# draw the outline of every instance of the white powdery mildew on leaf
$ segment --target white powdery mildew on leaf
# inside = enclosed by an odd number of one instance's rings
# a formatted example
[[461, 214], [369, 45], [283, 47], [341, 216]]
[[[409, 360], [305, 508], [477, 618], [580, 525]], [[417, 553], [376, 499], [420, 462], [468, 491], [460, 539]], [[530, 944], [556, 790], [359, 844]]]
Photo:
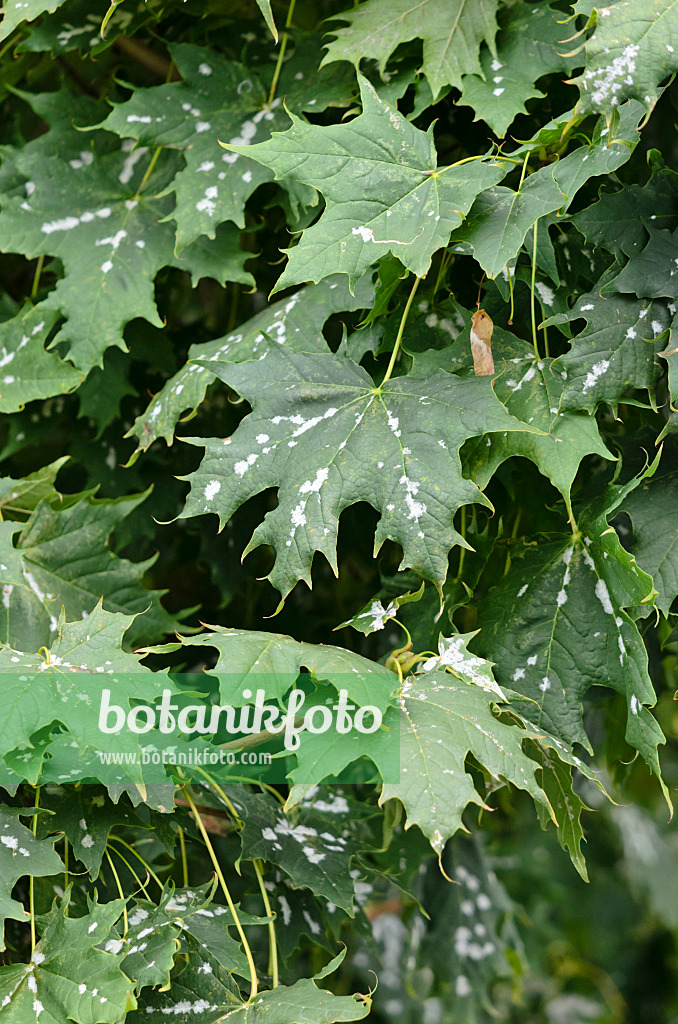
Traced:
[[598, 107], [602, 107], [607, 103], [611, 106], [616, 106], [619, 102], [617, 94], [621, 91], [624, 84], [633, 85], [633, 73], [636, 69], [636, 58], [640, 49], [638, 45], [630, 43], [611, 63], [604, 67], [586, 71], [583, 76], [582, 81], [583, 88], [589, 90], [590, 85], [591, 100]]
[[[609, 370], [610, 365], [610, 361], [604, 359], [594, 364], [591, 371], [586, 376], [582, 389], [582, 393], [584, 394], [596, 384], [597, 380]], [[627, 335], [627, 337], [635, 337], [635, 331], [632, 335]]]

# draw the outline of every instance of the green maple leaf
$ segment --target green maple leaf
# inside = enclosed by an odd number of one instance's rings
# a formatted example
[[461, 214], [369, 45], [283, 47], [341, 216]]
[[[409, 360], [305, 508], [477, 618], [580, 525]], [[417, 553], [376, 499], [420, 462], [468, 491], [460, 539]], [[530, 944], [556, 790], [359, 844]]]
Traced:
[[5, 477], [0, 478], [0, 513], [3, 519], [8, 518], [7, 512], [12, 515], [23, 515], [30, 512], [45, 498], [54, 498], [56, 494], [55, 482], [59, 471], [68, 461], [68, 457], [63, 457], [20, 479]]
[[276, 561], [268, 577], [284, 598], [300, 578], [310, 583], [313, 552], [322, 552], [336, 571], [336, 544], [339, 516], [346, 507], [358, 501], [369, 501], [381, 514], [375, 537], [375, 553], [388, 538], [403, 546], [403, 567], [411, 567], [440, 587], [447, 574], [449, 549], [462, 541], [452, 524], [454, 513], [463, 503], [488, 503], [476, 486], [461, 477], [458, 451], [465, 439], [491, 430], [535, 430], [511, 418], [496, 398], [488, 379], [480, 377], [463, 380], [440, 371], [425, 382], [401, 376], [376, 388], [367, 372], [347, 358], [329, 354], [317, 355], [297, 354], [270, 343], [259, 358], [245, 363], [209, 362], [206, 366], [251, 403], [254, 409], [229, 439], [184, 438], [188, 443], [204, 446], [207, 452], [198, 470], [190, 475], [191, 488], [182, 517], [215, 512], [223, 525], [246, 499], [273, 485], [278, 487], [279, 504], [255, 530], [247, 550], [266, 543], [275, 547]]
[[260, 631], [231, 629], [215, 626], [211, 632], [189, 638], [183, 644], [214, 647], [220, 654], [213, 671], [220, 680], [222, 695], [233, 707], [249, 703], [250, 697], [243, 696], [243, 690], [256, 691], [258, 678], [265, 681], [266, 697], [281, 700], [294, 684], [302, 668], [308, 669], [317, 679], [331, 681], [339, 677], [350, 697], [360, 705], [373, 704], [383, 710], [388, 704], [397, 685], [397, 678], [392, 671], [351, 651], [327, 645], [318, 645], [299, 642], [288, 636]]
[[585, 236], [587, 240], [612, 252], [618, 259], [623, 253], [627, 256], [638, 256], [647, 243], [648, 236], [645, 223], [654, 228], [668, 228], [672, 230], [678, 225], [678, 175], [672, 168], [656, 167], [650, 180], [646, 185], [627, 184], [619, 191], [612, 193], [602, 193], [598, 201], [574, 216], [573, 222]]
[[129, 100], [116, 106], [100, 127], [113, 131], [124, 138], [133, 138], [143, 146], [170, 146], [184, 150], [186, 167], [178, 171], [170, 187], [176, 196], [176, 207], [172, 215], [177, 224], [177, 245], [179, 250], [203, 234], [214, 238], [216, 225], [228, 219], [243, 227], [245, 201], [261, 184], [272, 179], [272, 172], [242, 156], [222, 151], [219, 139], [249, 145], [255, 137], [266, 138], [273, 128], [284, 129], [290, 122], [279, 97], [268, 110], [264, 85], [244, 65], [230, 61], [216, 51], [186, 43], [177, 43], [170, 47], [172, 58], [185, 81], [135, 91]]
[[[384, 782], [380, 802], [397, 797], [406, 809], [408, 825], [417, 824], [440, 857], [447, 840], [462, 827], [462, 813], [468, 805], [486, 806], [464, 764], [469, 753], [494, 776], [528, 791], [535, 801], [548, 807], [548, 800], [534, 777], [537, 766], [522, 750], [522, 741], [538, 734], [497, 720], [492, 713], [492, 702], [500, 698], [489, 665], [465, 649], [472, 634], [456, 636], [443, 643], [440, 656], [429, 659], [420, 675], [407, 677], [402, 688], [398, 707], [390, 708], [383, 720], [384, 728], [368, 738], [355, 732], [347, 736], [321, 737], [307, 737], [297, 754], [299, 766], [290, 773], [294, 782], [309, 771], [311, 763], [317, 779], [339, 772], [345, 765], [362, 756], [369, 757], [386, 778], [392, 771], [394, 738], [400, 736], [400, 782]], [[444, 667], [450, 667], [455, 676], [445, 672]]]
[[141, 580], [156, 558], [135, 564], [116, 556], [108, 547], [108, 540], [115, 527], [144, 500], [146, 494], [129, 498], [100, 501], [87, 497], [64, 508], [54, 507], [47, 498], [39, 504], [23, 527], [11, 521], [0, 523], [0, 559], [4, 589], [3, 615], [11, 625], [9, 629], [2, 629], [3, 640], [13, 646], [36, 651], [43, 645], [49, 646], [49, 636], [56, 631], [58, 610], [63, 606], [68, 619], [76, 619], [88, 615], [102, 599], [106, 610], [137, 615], [126, 639], [128, 644], [140, 639], [157, 639], [174, 629], [175, 621], [160, 604], [159, 595], [143, 587]]
[[4, 935], [4, 922], [9, 918], [26, 923], [30, 918], [21, 903], [11, 898], [11, 893], [19, 878], [28, 874], [33, 877], [49, 876], [63, 872], [63, 863], [53, 848], [57, 837], [50, 839], [36, 839], [31, 831], [19, 822], [19, 815], [28, 816], [36, 812], [31, 808], [0, 806], [0, 950], [5, 950]]
[[658, 230], [651, 226], [649, 230], [649, 240], [643, 250], [637, 255], [632, 256], [620, 273], [608, 286], [607, 290], [623, 293], [629, 293], [647, 298], [667, 297], [678, 301], [678, 285], [676, 257], [678, 250], [678, 231]]
[[11, 319], [0, 323], [0, 413], [10, 413], [21, 409], [27, 402], [69, 392], [76, 388], [84, 380], [84, 374], [52, 352], [45, 351], [45, 342], [58, 318], [57, 313], [29, 307]]
[[68, 900], [64, 899], [60, 906], [55, 906], [46, 920], [46, 927], [29, 963], [0, 967], [0, 998], [3, 1008], [3, 1019], [10, 1024], [23, 1024], [39, 1020], [41, 1024], [62, 1024], [65, 1020], [79, 1024], [115, 1024], [135, 1003], [131, 995], [132, 984], [121, 969], [122, 954], [97, 949], [95, 945], [103, 939], [122, 912], [125, 900], [115, 900], [106, 904], [90, 903], [86, 914], [78, 918], [66, 917]]
[[530, 99], [545, 95], [534, 85], [540, 77], [557, 72], [570, 72], [575, 65], [573, 59], [558, 52], [563, 36], [568, 34], [564, 25], [562, 13], [545, 4], [535, 8], [531, 2], [520, 2], [504, 9], [506, 13], [497, 39], [496, 54], [487, 49], [481, 51], [480, 70], [475, 74], [465, 74], [461, 82], [462, 95], [457, 103], [472, 106], [476, 113], [476, 119], [483, 119], [498, 136], [503, 137], [517, 115], [526, 112], [525, 103]]
[[[678, 592], [678, 524], [676, 520], [676, 473], [669, 473], [643, 482], [638, 488], [627, 495], [621, 507], [630, 517], [633, 528], [633, 542], [629, 548], [640, 567], [652, 577], [657, 593], [655, 602], [666, 617]], [[650, 608], [644, 606], [634, 610], [643, 615], [649, 614]]]
[[259, 858], [279, 865], [290, 877], [294, 886], [309, 888], [314, 894], [332, 902], [354, 917], [355, 882], [351, 871], [353, 857], [369, 843], [368, 830], [363, 819], [370, 809], [340, 794], [328, 793], [326, 799], [316, 801], [306, 800], [286, 813], [268, 794], [242, 793], [239, 789], [231, 792], [233, 805], [242, 818], [243, 824], [240, 833], [243, 857], [250, 860]]
[[121, 637], [135, 617], [103, 611], [99, 604], [86, 619], [74, 622], [59, 621], [56, 639], [48, 652], [33, 654], [5, 646], [0, 649], [0, 670], [3, 674], [4, 715], [0, 727], [0, 757], [20, 746], [30, 748], [32, 735], [56, 721], [67, 727], [81, 752], [89, 746], [96, 751], [130, 751], [139, 762], [125, 766], [127, 774], [138, 786], [143, 786], [139, 736], [128, 731], [106, 734], [99, 729], [99, 711], [103, 688], [111, 689], [113, 703], [117, 700], [127, 711], [131, 698], [154, 700], [166, 679], [166, 673], [154, 673], [140, 665], [137, 657], [121, 650]]
[[25, 22], [32, 21], [45, 12], [53, 12], [63, 4], [65, 0], [6, 0], [3, 9], [3, 19], [0, 28], [0, 41], [9, 35], [19, 26]]
[[[485, 488], [499, 465], [515, 454], [529, 458], [562, 494], [570, 511], [570, 490], [582, 459], [591, 453], [606, 459], [613, 458], [601, 439], [595, 417], [586, 413], [562, 409], [561, 405], [566, 379], [551, 358], [537, 359], [525, 343], [514, 344], [509, 351], [523, 353], [510, 359], [506, 353], [504, 369], [495, 382], [495, 393], [514, 417], [539, 428], [542, 434], [527, 435], [499, 433], [467, 442], [464, 452], [464, 463], [478, 487]], [[494, 328], [493, 345], [497, 351], [507, 350], [505, 339], [512, 338], [507, 333]]]
[[603, 277], [592, 291], [579, 297], [569, 312], [558, 314], [545, 321], [545, 325], [567, 323], [583, 317], [587, 322], [586, 328], [572, 340], [570, 351], [553, 362], [553, 373], [567, 373], [561, 400], [562, 409], [583, 409], [594, 411], [598, 403], [604, 401], [615, 403], [628, 391], [637, 388], [652, 388], [661, 372], [657, 359], [662, 343], [658, 340], [670, 326], [670, 314], [665, 302], [654, 300], [642, 300], [608, 292], [608, 286], [616, 271], [614, 266]]
[[496, 663], [499, 682], [525, 695], [532, 702], [524, 706], [525, 717], [538, 723], [565, 744], [579, 743], [592, 750], [583, 725], [583, 698], [591, 686], [603, 685], [624, 695], [628, 711], [626, 738], [661, 779], [657, 750], [664, 737], [647, 708], [657, 700], [647, 671], [647, 653], [635, 624], [625, 609], [651, 602], [655, 594], [652, 580], [623, 548], [607, 520], [643, 477], [623, 487], [611, 487], [607, 495], [588, 509], [580, 521], [577, 535], [513, 549], [511, 569], [492, 590], [481, 610], [477, 649]]
[[[140, 829], [151, 829], [153, 824], [144, 821], [123, 802], [115, 804], [100, 791], [93, 790], [92, 786], [74, 787], [66, 789], [60, 788], [56, 799], [49, 794], [46, 806], [53, 810], [60, 829], [66, 835], [76, 857], [85, 865], [91, 879], [98, 878], [111, 831], [117, 827], [130, 827]], [[85, 836], [89, 837], [86, 842], [81, 842]]]
[[203, 400], [208, 386], [218, 378], [204, 366], [204, 361], [219, 359], [237, 362], [255, 358], [266, 336], [296, 351], [327, 352], [327, 345], [322, 334], [323, 325], [332, 313], [370, 306], [374, 292], [367, 275], [356, 287], [354, 296], [350, 293], [344, 277], [328, 278], [319, 284], [309, 286], [286, 298], [270, 305], [224, 337], [211, 342], [191, 346], [187, 362], [165, 385], [135, 422], [126, 436], [135, 436], [139, 443], [138, 452], [144, 451], [158, 438], [162, 437], [169, 446], [173, 443], [175, 426], [184, 410], [193, 411]]
[[349, 60], [358, 68], [362, 57], [376, 58], [382, 72], [390, 56], [401, 43], [417, 38], [423, 39], [423, 58], [422, 69], [430, 84], [434, 101], [445, 86], [460, 88], [463, 74], [483, 74], [478, 55], [481, 43], [486, 42], [495, 56], [494, 40], [497, 29], [496, 22], [497, 0], [473, 0], [472, 4], [463, 0], [419, 0], [413, 4], [410, 0], [368, 0], [357, 8], [335, 15], [334, 20], [348, 21], [348, 27], [331, 30], [335, 37], [328, 45], [324, 63], [340, 60]]
[[[137, 900], [129, 915], [129, 931], [118, 939], [118, 945], [127, 952], [122, 967], [129, 977], [135, 979], [137, 993], [145, 986], [171, 986], [170, 974], [176, 957], [189, 935], [192, 940], [187, 950], [198, 963], [193, 967], [203, 966], [203, 975], [210, 973], [204, 966], [213, 964], [224, 973], [248, 976], [247, 960], [238, 942], [228, 933], [227, 926], [233, 924], [232, 916], [226, 908], [210, 902], [210, 893], [205, 886], [194, 889], [175, 889], [171, 886], [162, 893], [158, 906], [146, 900]], [[229, 988], [237, 993], [235, 983], [231, 982]], [[243, 914], [243, 919], [247, 924], [247, 915]]]
[[468, 245], [472, 247], [474, 255], [489, 277], [496, 277], [511, 259], [517, 256], [528, 231], [541, 218], [560, 209], [565, 210], [583, 184], [592, 176], [611, 173], [628, 160], [639, 138], [637, 126], [642, 110], [636, 102], [630, 102], [620, 111], [621, 119], [614, 139], [610, 140], [608, 128], [602, 117], [597, 123], [589, 145], [581, 146], [563, 158], [526, 177], [516, 192], [503, 186], [489, 188], [478, 196], [464, 224], [452, 234], [451, 243], [453, 250], [461, 243], [461, 252], [466, 252]]
[[[8, 195], [0, 215], [0, 231], [5, 251], [16, 251], [30, 257], [48, 254], [60, 257], [66, 275], [35, 310], [56, 310], [68, 318], [52, 342], [69, 341], [69, 358], [82, 370], [101, 364], [104, 350], [112, 344], [126, 351], [122, 335], [123, 326], [137, 315], [162, 328], [154, 299], [153, 280], [160, 267], [172, 265], [192, 272], [195, 280], [208, 273], [217, 279], [252, 283], [252, 277], [242, 269], [246, 254], [239, 251], [236, 231], [225, 224], [209, 255], [204, 241], [186, 249], [179, 260], [174, 254], [174, 229], [163, 220], [171, 208], [171, 200], [135, 193], [150, 159], [148, 153], [125, 146], [111, 149], [111, 135], [99, 131], [90, 139], [71, 128], [55, 128], [14, 157], [14, 163], [26, 180], [25, 195]], [[169, 174], [171, 161], [161, 161], [160, 175]]]
[[[660, 94], [659, 83], [678, 69], [678, 0], [634, 0], [633, 3], [618, 2], [596, 8], [595, 32], [585, 43], [586, 62], [585, 71], [572, 83], [579, 86], [580, 96], [577, 106], [578, 113], [603, 112], [608, 116], [629, 97], [640, 101], [648, 112], [653, 108]], [[587, 14], [592, 5], [586, 4]]]
[[[582, 879], [588, 883], [588, 874], [584, 855], [581, 849], [581, 844], [585, 837], [581, 821], [582, 810], [590, 810], [574, 789], [571, 768], [552, 750], [541, 749], [538, 761], [542, 770], [541, 785], [548, 799], [557, 820], [557, 835], [562, 848], [567, 848], [572, 862]], [[548, 827], [552, 819], [541, 804], [536, 806], [543, 830]]]
[[316, 282], [334, 272], [348, 273], [351, 287], [376, 260], [390, 252], [419, 277], [429, 269], [432, 253], [447, 243], [451, 231], [460, 224], [477, 195], [505, 175], [500, 165], [478, 161], [438, 168], [432, 128], [425, 134], [381, 100], [372, 85], [359, 74], [363, 113], [346, 124], [318, 127], [292, 115], [293, 126], [285, 133], [275, 133], [268, 142], [246, 147], [229, 143], [227, 150], [245, 155], [272, 168], [278, 178], [289, 178], [316, 187], [325, 197], [326, 207], [318, 222], [303, 232], [300, 242], [288, 252], [289, 261], [274, 290], [310, 280]]

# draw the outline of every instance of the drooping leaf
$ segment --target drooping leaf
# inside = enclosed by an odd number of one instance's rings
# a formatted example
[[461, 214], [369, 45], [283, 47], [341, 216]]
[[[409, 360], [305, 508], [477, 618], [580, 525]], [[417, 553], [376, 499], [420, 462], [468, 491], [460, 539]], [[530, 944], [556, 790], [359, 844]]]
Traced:
[[292, 115], [293, 125], [286, 133], [275, 133], [269, 141], [248, 147], [232, 144], [227, 147], [231, 152], [244, 154], [272, 168], [278, 178], [288, 177], [319, 189], [327, 204], [319, 221], [303, 233], [300, 242], [289, 252], [289, 263], [276, 285], [276, 290], [310, 280], [316, 282], [334, 272], [348, 273], [351, 289], [369, 266], [391, 251], [405, 266], [420, 277], [428, 270], [433, 252], [447, 243], [451, 231], [461, 222], [479, 192], [503, 178], [504, 170], [497, 164], [478, 162], [438, 168], [432, 134], [421, 132], [403, 116], [383, 103], [369, 81], [359, 74], [363, 112], [347, 124], [319, 127]]
[[[588, 874], [584, 855], [581, 849], [581, 844], [585, 839], [581, 818], [582, 811], [587, 809], [586, 805], [573, 787], [572, 772], [570, 767], [561, 760], [553, 750], [541, 750], [539, 756], [542, 772], [541, 784], [556, 815], [558, 836], [561, 846], [568, 849], [573, 864], [584, 881], [588, 881]], [[542, 826], [545, 830], [552, 821], [539, 804], [537, 808]]]
[[650, 602], [655, 594], [651, 579], [637, 565], [608, 524], [608, 518], [640, 481], [637, 477], [624, 487], [615, 487], [579, 520], [577, 535], [513, 549], [510, 572], [490, 592], [482, 610], [476, 648], [496, 663], [499, 683], [528, 697], [523, 713], [565, 744], [580, 743], [588, 750], [592, 749], [583, 724], [583, 700], [591, 686], [606, 686], [623, 695], [627, 706], [626, 738], [660, 778], [657, 746], [665, 740], [649, 709], [657, 700], [647, 670], [647, 654], [636, 626], [625, 609]]
[[660, 94], [659, 83], [678, 69], [678, 3], [674, 0], [634, 0], [633, 4], [619, 1], [605, 6], [595, 4], [597, 15], [595, 31], [585, 44], [586, 63], [584, 72], [574, 81], [581, 93], [576, 109], [581, 113], [602, 112], [608, 116], [626, 100], [632, 98], [642, 102], [648, 112], [653, 108]]
[[4, 933], [4, 922], [8, 918], [26, 923], [29, 919], [29, 915], [20, 902], [10, 897], [18, 878], [27, 875], [34, 877], [49, 876], [63, 871], [63, 863], [54, 849], [56, 838], [48, 839], [36, 839], [31, 830], [18, 821], [20, 813], [32, 814], [32, 810], [19, 807], [0, 806], [0, 950], [5, 950]]
[[349, 26], [330, 30], [335, 37], [327, 46], [325, 61], [349, 60], [358, 68], [363, 57], [376, 58], [383, 72], [390, 55], [402, 43], [418, 37], [423, 40], [423, 57], [422, 70], [429, 80], [434, 101], [446, 84], [460, 89], [463, 74], [482, 74], [479, 58], [480, 43], [486, 42], [496, 57], [495, 45], [497, 0], [475, 0], [471, 5], [462, 0], [425, 0], [413, 6], [405, 0], [369, 0], [357, 8], [334, 15], [334, 20], [346, 21]]
[[183, 439], [205, 447], [206, 453], [199, 469], [189, 477], [192, 486], [182, 516], [216, 512], [222, 525], [247, 498], [271, 486], [279, 486], [279, 504], [256, 529], [247, 550], [265, 542], [274, 546], [277, 558], [269, 577], [285, 597], [300, 578], [309, 582], [313, 553], [320, 550], [334, 568], [338, 520], [343, 509], [357, 501], [368, 500], [381, 514], [375, 538], [375, 552], [388, 537], [403, 546], [403, 567], [411, 567], [440, 586], [446, 577], [449, 548], [460, 539], [451, 522], [455, 511], [465, 502], [487, 503], [476, 486], [460, 477], [458, 451], [464, 439], [489, 430], [534, 429], [511, 418], [495, 397], [488, 378], [458, 379], [440, 371], [426, 382], [401, 376], [376, 388], [366, 372], [350, 360], [336, 355], [298, 355], [270, 344], [259, 359], [235, 365], [217, 360], [206, 365], [252, 404], [253, 410], [230, 439]]
[[126, 499], [109, 501], [87, 497], [62, 509], [45, 499], [38, 505], [23, 528], [12, 522], [0, 523], [0, 550], [7, 615], [12, 619], [15, 606], [22, 617], [4, 639], [11, 645], [34, 650], [49, 644], [50, 633], [55, 634], [57, 614], [63, 605], [68, 619], [87, 617], [101, 599], [107, 611], [138, 615], [126, 640], [160, 640], [163, 633], [173, 632], [176, 622], [160, 604], [159, 595], [142, 586], [142, 578], [155, 559], [136, 564], [115, 555], [108, 547], [108, 540], [115, 527], [147, 497], [140, 495]]
[[[620, 508], [630, 516], [633, 529], [633, 541], [629, 549], [642, 570], [651, 576], [657, 592], [655, 602], [666, 617], [678, 592], [678, 522], [676, 515], [676, 473], [669, 473], [644, 481], [624, 498]], [[643, 614], [649, 614], [650, 608], [637, 609]]]
[[561, 11], [555, 10], [546, 3], [535, 8], [530, 2], [520, 2], [505, 8], [506, 17], [502, 19], [497, 41], [496, 54], [485, 48], [481, 52], [481, 73], [464, 74], [461, 85], [462, 94], [458, 104], [471, 106], [476, 113], [476, 119], [483, 119], [498, 136], [503, 137], [517, 115], [526, 112], [525, 103], [530, 99], [544, 95], [535, 83], [543, 76], [558, 72], [571, 72], [575, 64], [573, 58], [562, 54], [561, 40], [568, 34]]
[[264, 680], [268, 699], [282, 699], [292, 686], [303, 667], [318, 679], [330, 681], [338, 677], [352, 699], [360, 705], [372, 704], [384, 710], [397, 687], [397, 676], [386, 667], [339, 647], [302, 643], [281, 634], [216, 627], [213, 631], [192, 637], [184, 642], [194, 646], [206, 646], [216, 648], [220, 656], [212, 672], [221, 680], [222, 697], [233, 706], [248, 704], [250, 698], [243, 695], [243, 689], [251, 693], [255, 691], [257, 678]]

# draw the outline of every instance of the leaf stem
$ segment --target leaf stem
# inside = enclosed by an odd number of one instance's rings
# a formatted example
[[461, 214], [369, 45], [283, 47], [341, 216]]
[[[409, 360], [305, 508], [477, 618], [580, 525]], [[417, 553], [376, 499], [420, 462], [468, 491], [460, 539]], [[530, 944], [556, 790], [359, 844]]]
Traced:
[[520, 191], [525, 175], [530, 154], [529, 150], [525, 155], [519, 184], [518, 191]]
[[535, 359], [538, 361], [540, 358], [537, 339], [535, 297], [536, 264], [537, 248], [538, 224], [538, 219], [534, 225], [534, 235], [532, 261], [531, 290], [531, 316], [532, 336]]
[[511, 273], [511, 269], [507, 261], [507, 271], [510, 295], [510, 309], [508, 322], [509, 326], [513, 324], [514, 314], [515, 311], [514, 306], [514, 295], [513, 278]]
[[[462, 538], [466, 541], [466, 506], [462, 506], [460, 510], [460, 533]], [[460, 551], [458, 567], [455, 582], [460, 581], [464, 563], [466, 547], [460, 545]]]
[[183, 829], [180, 826], [179, 831], [179, 838], [182, 866], [182, 872], [183, 886], [188, 888], [188, 866], [187, 861], [185, 837]]
[[288, 30], [291, 26], [296, 0], [290, 0], [286, 21], [281, 37], [280, 46], [270, 90], [266, 106], [270, 108], [275, 96], [276, 91], [289, 38], [289, 34]]
[[158, 146], [155, 151], [147, 169], [138, 188], [133, 201], [138, 201], [142, 192], [150, 177], [154, 169], [163, 147], [162, 146]]
[[111, 834], [108, 841], [114, 840], [122, 845], [137, 857], [137, 858], [142, 864], [149, 875], [156, 883], [162, 891], [163, 887], [163, 884], [145, 859], [140, 855], [136, 849], [119, 836]]
[[389, 380], [392, 374], [399, 351], [401, 341], [411, 306], [421, 279], [422, 278], [416, 277], [406, 304], [403, 313], [396, 338], [394, 348], [384, 377], [381, 383], [381, 387]]
[[[270, 920], [268, 924], [269, 938], [269, 973], [272, 979], [272, 988], [278, 987], [279, 979], [277, 944], [274, 921]], [[259, 885], [267, 916], [270, 918], [274, 917], [267, 892], [265, 886], [262, 868], [262, 863], [260, 859], [254, 859], [253, 864]]]
[[128, 928], [128, 920], [126, 904], [126, 899], [120, 881], [117, 871], [114, 865], [107, 847], [104, 851], [115, 880], [119, 895], [122, 900], [125, 900], [123, 907], [123, 937], [127, 936]]
[[249, 1003], [256, 997], [258, 990], [258, 983], [256, 971], [251, 949], [238, 915], [220, 865], [199, 811], [198, 810], [187, 786], [183, 786], [182, 790], [193, 813], [213, 864], [223, 892], [244, 949], [250, 971], [251, 987]]
[[[29, 878], [29, 906], [30, 918], [31, 940], [31, 959], [35, 950], [36, 942], [35, 913], [34, 888], [34, 876], [31, 874]], [[35, 808], [39, 808], [40, 786], [37, 786], [35, 790], [35, 799], [34, 804]], [[37, 821], [38, 815], [34, 814], [32, 824], [32, 833], [35, 838], [37, 832]]]
[[44, 262], [44, 254], [40, 254], [38, 258], [31, 290], [31, 298], [33, 301], [36, 297], [38, 292], [40, 279]]
[[140, 888], [144, 893], [147, 899], [151, 902], [151, 898], [144, 882], [142, 882], [135, 870], [125, 856], [114, 846], [107, 846], [107, 849], [117, 854], [134, 877]]

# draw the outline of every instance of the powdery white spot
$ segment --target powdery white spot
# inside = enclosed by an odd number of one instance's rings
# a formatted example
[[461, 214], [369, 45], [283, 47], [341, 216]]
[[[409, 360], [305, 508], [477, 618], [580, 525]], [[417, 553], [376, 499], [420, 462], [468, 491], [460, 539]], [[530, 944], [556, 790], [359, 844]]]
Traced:
[[210, 130], [212, 125], [208, 122], [202, 121], [198, 121], [195, 126], [196, 133], [202, 133]]
[[[593, 103], [597, 106], [601, 106], [607, 101], [613, 106], [618, 104], [617, 94], [622, 87], [622, 82], [632, 75], [636, 68], [635, 59], [639, 52], [640, 47], [635, 44], [629, 44], [609, 65], [596, 69], [591, 69], [583, 75], [583, 85], [587, 90], [589, 81], [593, 89], [591, 96]], [[606, 129], [601, 135], [606, 134]]]
[[503, 87], [498, 87], [493, 90], [493, 95], [498, 97], [499, 96], [505, 91]]
[[372, 229], [368, 228], [362, 225], [357, 228], [352, 228], [352, 234], [355, 236], [360, 236], [363, 242], [375, 241]]
[[210, 65], [204, 62], [199, 64], [198, 70], [201, 75], [206, 76], [210, 76], [212, 73], [212, 69]]
[[606, 373], [610, 366], [610, 361], [604, 359], [593, 365], [592, 370], [588, 373], [583, 385], [582, 392], [584, 394], [595, 385], [599, 377]]
[[580, 307], [580, 312], [588, 311], [594, 309], [594, 304], [590, 303], [586, 304], [585, 304]]
[[533, 364], [526, 372], [519, 382], [512, 387], [512, 391], [516, 391], [521, 390], [523, 384], [527, 383], [533, 379], [536, 373], [536, 369]]
[[536, 288], [543, 304], [547, 306], [552, 306], [554, 301], [554, 290], [543, 282], [536, 282]]
[[101, 271], [105, 274], [109, 272], [113, 267], [112, 261], [108, 260], [101, 265]]
[[655, 336], [661, 334], [664, 329], [659, 321], [653, 320], [651, 324], [652, 329]]
[[249, 468], [257, 460], [258, 456], [257, 454], [249, 454], [246, 460], [241, 460], [235, 463], [234, 468], [235, 473], [239, 476], [242, 477]]
[[94, 840], [88, 832], [81, 840], [81, 845], [86, 848], [91, 848], [94, 844]]
[[614, 615], [613, 607], [610, 598], [607, 586], [604, 580], [598, 579], [595, 586], [595, 593], [602, 605], [606, 614]]
[[221, 489], [221, 483], [215, 480], [211, 480], [207, 485], [204, 490], [204, 495], [207, 500], [211, 501]]

